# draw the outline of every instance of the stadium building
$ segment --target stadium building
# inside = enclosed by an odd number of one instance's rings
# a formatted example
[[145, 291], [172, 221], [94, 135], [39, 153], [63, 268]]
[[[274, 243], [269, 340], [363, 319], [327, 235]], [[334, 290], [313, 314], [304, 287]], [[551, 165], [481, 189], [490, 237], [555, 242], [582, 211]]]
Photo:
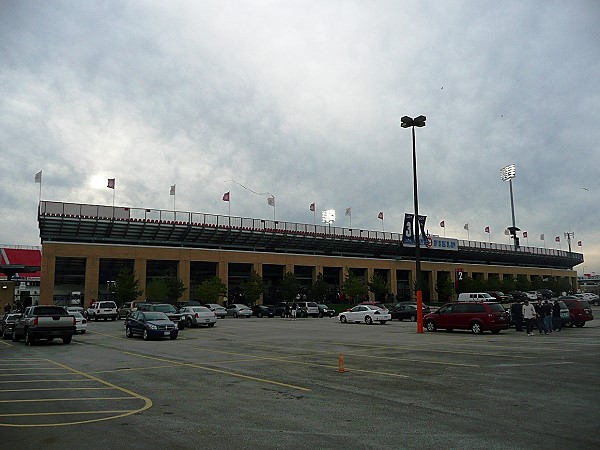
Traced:
[[[140, 282], [142, 291], [152, 279], [176, 275], [187, 288], [181, 300], [194, 300], [196, 287], [207, 278], [218, 276], [228, 288], [229, 299], [243, 299], [245, 283], [253, 270], [262, 277], [266, 287], [263, 303], [272, 303], [279, 300], [279, 286], [286, 272], [294, 273], [303, 286], [310, 286], [321, 273], [334, 297], [340, 290], [348, 270], [367, 281], [376, 274], [386, 280], [392, 293], [402, 298], [413, 297], [415, 274], [415, 247], [402, 244], [402, 235], [397, 233], [189, 212], [42, 201], [39, 205], [38, 218], [42, 247], [40, 304], [50, 304], [70, 292], [81, 293], [83, 307], [95, 300], [110, 298], [114, 282], [122, 268], [128, 267]], [[574, 291], [577, 285], [577, 273], [572, 269], [583, 262], [582, 254], [553, 249], [526, 247], [515, 248], [511, 245], [460, 240], [429, 235], [421, 250], [421, 266], [424, 282], [424, 300], [438, 301], [435, 285], [441, 276], [456, 283], [457, 272], [461, 272], [473, 279], [515, 279], [519, 277], [567, 280]]]

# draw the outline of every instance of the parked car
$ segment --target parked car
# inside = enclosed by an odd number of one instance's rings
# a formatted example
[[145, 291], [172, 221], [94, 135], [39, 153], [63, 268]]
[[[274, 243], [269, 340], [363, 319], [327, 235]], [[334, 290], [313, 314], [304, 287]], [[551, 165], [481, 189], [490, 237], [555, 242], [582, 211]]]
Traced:
[[389, 312], [387, 312], [376, 306], [364, 304], [362, 305], [358, 305], [350, 309], [339, 314], [339, 319], [341, 323], [353, 322], [358, 323], [363, 322], [369, 325], [376, 321], [383, 325], [388, 321], [391, 320], [391, 316]]
[[463, 303], [450, 303], [441, 307], [435, 312], [427, 314], [424, 318], [424, 324], [426, 329], [433, 332], [440, 328], [450, 331], [454, 329], [469, 329], [476, 334], [480, 334], [488, 330], [495, 334], [500, 333], [500, 331], [509, 328], [509, 322], [507, 314], [503, 307], [500, 303], [484, 302], [465, 302]]
[[463, 293], [459, 293], [457, 300], [459, 302], [470, 302], [474, 301], [483, 302], [494, 302], [498, 301], [487, 292], [473, 292], [471, 293], [465, 292]]
[[259, 318], [266, 317], [270, 317], [270, 318], [274, 317], [274, 309], [265, 305], [254, 305], [251, 307], [252, 313], [252, 315], [257, 317]]
[[0, 329], [3, 339], [7, 339], [11, 338], [14, 324], [19, 317], [21, 313], [9, 313], [4, 315], [0, 323]]
[[571, 319], [569, 326], [583, 327], [587, 321], [593, 320], [593, 315], [591, 307], [588, 301], [574, 296], [562, 296], [557, 298], [564, 302], [567, 306], [569, 310]]
[[72, 312], [78, 312], [82, 314], [82, 316], [85, 311], [84, 308], [79, 306], [68, 306], [70, 307], [66, 307], [67, 312], [71, 313]]
[[525, 292], [516, 290], [515, 291], [511, 291], [509, 294], [512, 296], [514, 301], [520, 300], [523, 301], [527, 300], [531, 300], [527, 294]]
[[162, 312], [166, 314], [170, 320], [177, 324], [179, 329], [185, 329], [185, 317], [182, 313], [181, 315], [174, 306], [168, 303], [140, 303], [137, 307], [137, 311], [153, 311]]
[[571, 322], [571, 318], [570, 311], [567, 305], [564, 301], [560, 300], [558, 300], [558, 302], [560, 306], [560, 313], [562, 325], [563, 327], [568, 326], [570, 326]]
[[44, 339], [51, 341], [57, 338], [61, 338], [64, 344], [71, 344], [72, 337], [76, 330], [75, 323], [75, 318], [69, 315], [64, 307], [60, 306], [40, 305], [27, 307], [23, 313], [19, 315], [13, 326], [12, 335], [13, 342], [17, 342], [24, 337], [26, 345], [33, 345], [39, 339]]
[[279, 302], [274, 305], [273, 304], [274, 315], [282, 318], [285, 317], [286, 311], [287, 306], [288, 306], [286, 302]]
[[187, 327], [197, 327], [201, 325], [206, 325], [209, 327], [213, 327], [217, 321], [217, 317], [214, 312], [206, 307], [202, 306], [187, 306], [180, 309], [178, 313], [186, 315], [184, 317], [184, 319]]
[[550, 299], [554, 297], [555, 295], [553, 291], [549, 289], [538, 289], [537, 292], [541, 293], [544, 299]]
[[524, 293], [527, 295], [527, 296], [529, 300], [535, 300], [535, 301], [539, 300], [543, 300], [543, 296], [542, 294], [537, 292], [538, 291], [528, 291]]
[[373, 302], [362, 302], [358, 304], [361, 305], [375, 306], [379, 308], [385, 312], [389, 312], [389, 311], [385, 304], [381, 303]]
[[318, 305], [314, 302], [301, 301], [297, 303], [297, 317], [319, 317], [319, 309]]
[[488, 294], [494, 298], [496, 302], [503, 303], [508, 303], [512, 300], [512, 296], [501, 291], [488, 291]]
[[157, 311], [143, 311], [137, 310], [128, 316], [126, 320], [126, 324], [125, 328], [127, 337], [130, 338], [137, 334], [141, 335], [144, 340], [148, 340], [154, 338], [159, 338], [168, 337], [171, 339], [176, 339], [178, 335], [178, 329], [177, 324], [170, 320], [165, 313]]
[[573, 295], [587, 301], [591, 304], [600, 305], [600, 297], [597, 295], [593, 293], [578, 293]]
[[208, 304], [201, 305], [209, 309], [214, 312], [217, 318], [223, 318], [227, 316], [227, 312], [226, 308], [221, 305], [217, 304], [208, 303]]
[[[396, 319], [402, 321], [407, 319], [413, 322], [417, 320], [417, 312], [418, 312], [416, 304], [406, 304], [395, 307], [390, 311], [391, 319]], [[423, 307], [422, 310], [423, 312], [423, 316], [430, 312], [430, 307]]]
[[118, 316], [116, 303], [113, 301], [97, 301], [90, 306], [87, 310], [87, 316], [88, 320], [93, 320], [97, 321], [101, 319], [105, 320], [110, 319], [114, 321]]
[[227, 315], [235, 318], [242, 317], [252, 317], [252, 310], [248, 306], [241, 304], [231, 304], [226, 309], [227, 311]]
[[330, 317], [334, 317], [337, 313], [334, 309], [329, 308], [326, 304], [317, 304], [317, 305], [319, 309], [319, 317], [323, 317], [326, 316]]
[[68, 314], [74, 317], [75, 317], [76, 323], [75, 322], [76, 329], [75, 333], [85, 334], [87, 330], [87, 321], [85, 318], [80, 312], [76, 311], [68, 311]]

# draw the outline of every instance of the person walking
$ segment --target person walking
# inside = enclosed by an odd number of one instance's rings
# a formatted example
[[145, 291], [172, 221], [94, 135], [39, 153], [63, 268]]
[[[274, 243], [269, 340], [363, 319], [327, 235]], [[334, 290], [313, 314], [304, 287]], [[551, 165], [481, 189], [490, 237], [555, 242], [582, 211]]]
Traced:
[[296, 301], [294, 301], [291, 307], [291, 314], [292, 320], [296, 320], [297, 312], [297, 305]]
[[517, 299], [517, 302], [512, 304], [511, 309], [511, 313], [512, 321], [514, 322], [515, 326], [517, 332], [521, 332], [523, 323], [523, 306], [520, 299]]
[[553, 323], [552, 330], [560, 332], [562, 329], [561, 307], [558, 301], [559, 300], [555, 300], [552, 307], [552, 325]]
[[522, 308], [522, 316], [525, 321], [527, 333], [528, 337], [532, 335], [534, 323], [537, 315], [534, 306], [529, 303], [529, 300], [526, 299]]
[[544, 330], [546, 335], [547, 335], [552, 332], [553, 312], [553, 306], [547, 301], [549, 300], [545, 300], [542, 307], [544, 314]]
[[544, 312], [542, 307], [542, 303], [540, 299], [538, 299], [534, 306], [534, 307], [536, 314], [536, 318], [537, 316], [535, 323], [537, 325], [538, 329], [540, 335], [544, 333]]

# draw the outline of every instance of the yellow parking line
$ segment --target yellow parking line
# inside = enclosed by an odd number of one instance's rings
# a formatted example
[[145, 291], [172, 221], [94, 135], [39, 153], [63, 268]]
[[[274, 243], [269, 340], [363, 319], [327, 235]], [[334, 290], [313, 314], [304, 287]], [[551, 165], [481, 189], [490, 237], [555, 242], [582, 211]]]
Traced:
[[69, 402], [95, 400], [131, 400], [131, 397], [91, 397], [87, 398], [83, 397], [77, 397], [75, 398], [52, 398], [30, 399], [20, 399], [0, 400], [0, 403], [21, 403], [34, 402], [38, 403], [51, 402], [62, 402], [67, 401]]
[[139, 371], [157, 369], [165, 368], [169, 368], [179, 366], [179, 364], [170, 364], [166, 365], [156, 366], [141, 367], [131, 368], [111, 369], [113, 370], [99, 371], [93, 372], [94, 374], [111, 373], [121, 372], [132, 371]]
[[32, 426], [55, 426], [75, 424], [86, 423], [102, 420], [108, 420], [114, 418], [126, 416], [130, 414], [123, 414], [131, 410], [103, 410], [99, 411], [76, 411], [54, 412], [32, 413], [20, 413], [0, 414], [0, 417], [23, 417], [38, 416], [74, 415], [97, 414], [120, 414], [119, 416], [79, 422], [74, 422], [67, 424], [59, 424], [37, 425], [12, 425], [0, 424], [0, 426], [25, 427]]
[[105, 387], [68, 387], [63, 388], [56, 387], [52, 388], [42, 388], [20, 389], [0, 389], [0, 392], [23, 392], [46, 391], [53, 391], [66, 390], [70, 391], [85, 390], [110, 390], [113, 388]]
[[264, 383], [276, 385], [293, 389], [304, 391], [310, 391], [310, 389], [303, 387], [275, 381], [273, 380], [265, 379], [219, 369], [188, 363], [180, 363], [176, 361], [171, 361], [166, 359], [153, 357], [129, 352], [123, 352], [123, 353], [138, 357], [172, 363], [180, 365], [194, 368], [223, 374], [236, 377]]
[[[233, 355], [246, 356], [255, 359], [276, 361], [279, 362], [286, 362], [286, 363], [302, 365], [325, 368], [339, 369], [339, 365], [336, 366], [332, 365], [320, 364], [307, 362], [297, 361], [292, 360], [284, 358], [266, 357], [246, 355], [241, 354], [232, 352], [220, 351], [215, 350], [205, 349], [201, 347], [196, 347], [209, 352], [226, 354]], [[409, 376], [401, 374], [387, 372], [383, 372], [363, 369], [351, 368], [353, 369], [347, 369], [347, 371], [375, 374], [394, 377], [401, 378], [409, 378]]]

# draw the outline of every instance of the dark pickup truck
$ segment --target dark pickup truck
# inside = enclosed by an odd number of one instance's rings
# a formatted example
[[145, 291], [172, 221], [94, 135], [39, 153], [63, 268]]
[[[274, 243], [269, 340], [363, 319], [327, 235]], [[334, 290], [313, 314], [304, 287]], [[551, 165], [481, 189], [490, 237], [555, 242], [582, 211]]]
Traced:
[[61, 338], [64, 344], [69, 344], [76, 329], [76, 320], [74, 316], [69, 315], [65, 308], [58, 306], [43, 305], [45, 306], [32, 306], [25, 309], [24, 313], [19, 316], [14, 325], [12, 333], [12, 340], [15, 342], [24, 337], [26, 345], [33, 345], [37, 339], [46, 339], [51, 342], [54, 338]]

